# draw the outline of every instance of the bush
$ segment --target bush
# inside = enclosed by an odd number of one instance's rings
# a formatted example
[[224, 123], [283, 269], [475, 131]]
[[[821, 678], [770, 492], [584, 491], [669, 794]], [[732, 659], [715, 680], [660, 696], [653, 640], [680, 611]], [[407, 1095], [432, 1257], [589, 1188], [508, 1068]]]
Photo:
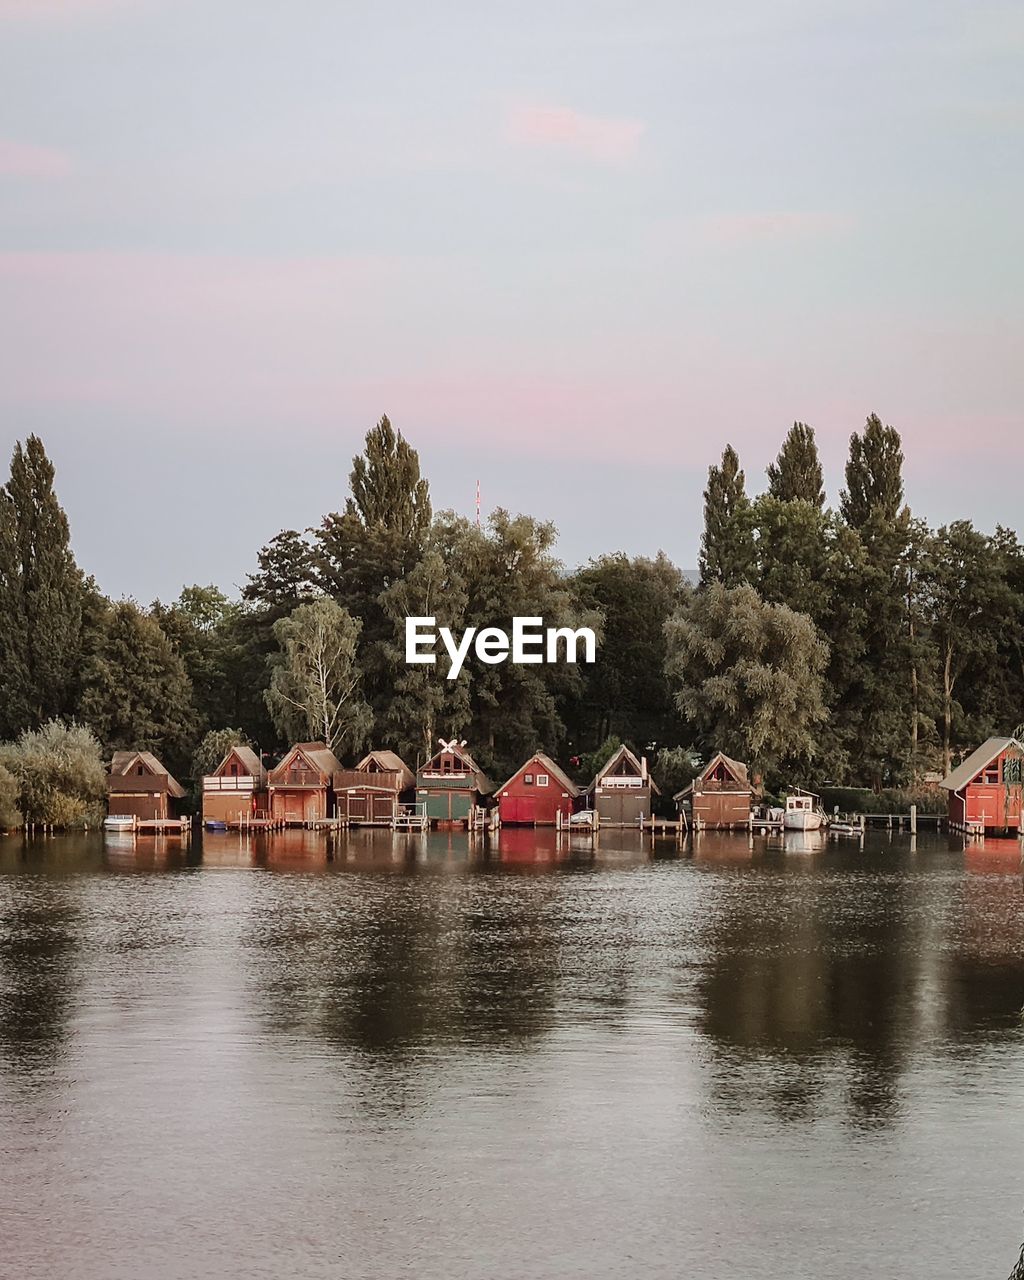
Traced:
[[106, 791], [106, 774], [99, 743], [88, 728], [55, 720], [34, 731], [25, 731], [19, 739], [0, 748], [0, 764], [16, 779], [18, 808], [25, 823], [56, 826], [65, 828], [97, 825], [102, 821]]
[[21, 816], [17, 808], [18, 794], [18, 779], [7, 769], [0, 764], [0, 831], [13, 829], [21, 825]]
[[837, 807], [841, 813], [907, 814], [912, 804], [916, 805], [919, 812], [929, 814], [941, 814], [947, 811], [947, 795], [939, 786], [921, 786], [917, 788], [897, 789], [887, 789], [877, 793], [867, 788], [821, 787], [820, 792], [822, 808], [829, 814]]

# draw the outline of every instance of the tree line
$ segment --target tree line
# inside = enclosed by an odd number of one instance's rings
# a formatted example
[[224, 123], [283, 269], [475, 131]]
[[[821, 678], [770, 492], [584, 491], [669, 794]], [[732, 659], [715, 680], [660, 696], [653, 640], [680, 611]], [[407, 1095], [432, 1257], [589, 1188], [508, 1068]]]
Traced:
[[[1024, 683], [1024, 550], [1011, 530], [983, 534], [965, 519], [933, 531], [905, 505], [899, 432], [873, 416], [852, 437], [838, 509], [829, 509], [813, 428], [795, 422], [767, 473], [765, 492], [750, 496], [737, 452], [729, 445], [708, 474], [697, 585], [665, 556], [602, 555], [569, 573], [555, 557], [553, 525], [497, 509], [483, 528], [450, 511], [434, 513], [417, 452], [384, 417], [370, 430], [352, 468], [345, 504], [307, 529], [282, 531], [257, 553], [255, 570], [236, 600], [212, 586], [190, 585], [172, 602], [111, 601], [76, 564], [51, 462], [36, 435], [14, 447], [9, 480], [0, 491], [0, 776], [0, 826], [13, 804], [24, 814], [46, 809], [40, 771], [59, 774], [92, 743], [96, 760], [118, 749], [151, 749], [181, 778], [196, 777], [216, 763], [213, 753], [244, 739], [271, 756], [298, 739], [322, 739], [348, 759], [370, 743], [392, 747], [413, 764], [431, 755], [439, 735], [464, 737], [491, 776], [504, 777], [540, 747], [585, 775], [620, 740], [648, 756], [664, 792], [676, 789], [717, 748], [746, 760], [769, 783], [788, 776], [875, 787], [914, 786], [990, 732], [1013, 726]], [[409, 615], [436, 617], [439, 627], [510, 626], [513, 616], [539, 616], [549, 626], [592, 626], [600, 639], [594, 665], [477, 665], [448, 682], [441, 667], [405, 665], [404, 624]], [[77, 802], [83, 814], [99, 804], [95, 770]]]

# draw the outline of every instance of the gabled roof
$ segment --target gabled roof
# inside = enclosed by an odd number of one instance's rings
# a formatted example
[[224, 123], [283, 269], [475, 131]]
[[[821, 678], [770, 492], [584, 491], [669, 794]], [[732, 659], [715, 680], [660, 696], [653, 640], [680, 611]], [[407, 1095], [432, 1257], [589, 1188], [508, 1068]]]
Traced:
[[739, 787], [750, 789], [750, 783], [746, 764], [739, 762], [719, 751], [711, 759], [707, 765], [695, 779], [672, 797], [674, 801], [678, 801], [695, 791], [697, 783], [705, 780], [720, 763], [724, 764], [736, 780]]
[[322, 741], [294, 744], [274, 769], [270, 771], [270, 777], [275, 780], [299, 751], [319, 772], [330, 777], [342, 767], [334, 754]]
[[[604, 765], [598, 772], [589, 787], [587, 793], [593, 792], [601, 782], [604, 777], [625, 757], [635, 768], [637, 777], [643, 774], [643, 766], [640, 760], [624, 743], [609, 758]], [[647, 776], [647, 782], [656, 795], [662, 794], [648, 771]]]
[[555, 777], [570, 796], [577, 797], [580, 793], [576, 784], [572, 782], [560, 767], [548, 756], [541, 752], [536, 752], [504, 783], [495, 790], [498, 795], [506, 788], [535, 761], [541, 764], [544, 771]]
[[944, 778], [939, 785], [950, 791], [956, 791], [972, 781], [976, 775], [1010, 746], [1014, 746], [1024, 755], [1024, 744], [1012, 737], [990, 737]]
[[460, 746], [453, 746], [449, 749], [442, 747], [418, 769], [417, 778], [421, 775], [445, 754], [450, 754], [459, 758], [465, 767], [465, 771], [473, 775], [475, 789], [483, 795], [488, 795], [492, 793], [493, 787], [486, 775], [480, 768], [466, 749]]
[[400, 773], [400, 789], [403, 790], [415, 784], [415, 776], [413, 772], [397, 753], [389, 750], [376, 750], [370, 752], [362, 758], [356, 766], [356, 770], [361, 772], [366, 771], [371, 761], [376, 763], [382, 771]]
[[225, 755], [215, 770], [215, 775], [219, 774], [233, 755], [244, 765], [248, 774], [261, 782], [265, 781], [266, 775], [266, 770], [256, 753], [248, 746], [241, 744], [235, 744]]
[[185, 790], [150, 751], [117, 751], [113, 753], [110, 772], [111, 776], [127, 776], [128, 772], [137, 762], [143, 764], [150, 773], [156, 776], [166, 776], [168, 793], [179, 799], [185, 796]]

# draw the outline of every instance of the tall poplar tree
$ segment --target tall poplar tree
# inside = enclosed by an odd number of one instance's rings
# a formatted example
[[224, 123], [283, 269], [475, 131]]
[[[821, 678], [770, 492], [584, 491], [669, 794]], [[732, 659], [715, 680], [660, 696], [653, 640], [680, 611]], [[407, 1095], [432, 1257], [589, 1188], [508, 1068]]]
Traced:
[[39, 437], [30, 435], [24, 445], [18, 441], [12, 456], [10, 478], [0, 496], [0, 660], [0, 735], [8, 737], [71, 711], [81, 653], [83, 579], [71, 552], [68, 520], [54, 490], [54, 468]]
[[731, 445], [726, 445], [720, 465], [709, 467], [707, 487], [704, 492], [704, 531], [702, 536], [699, 564], [702, 585], [717, 581], [730, 587], [749, 580], [754, 561], [754, 547], [750, 506], [745, 489], [745, 480], [738, 455]]
[[882, 524], [894, 522], [900, 517], [904, 494], [902, 470], [904, 458], [899, 433], [893, 427], [883, 424], [876, 414], [870, 414], [862, 433], [851, 435], [849, 457], [845, 468], [846, 486], [840, 497], [840, 512], [850, 527], [863, 531], [873, 517]]
[[776, 461], [767, 467], [770, 496], [783, 501], [805, 501], [820, 509], [824, 507], [825, 498], [822, 469], [815, 440], [814, 429], [803, 422], [794, 422], [783, 444]]

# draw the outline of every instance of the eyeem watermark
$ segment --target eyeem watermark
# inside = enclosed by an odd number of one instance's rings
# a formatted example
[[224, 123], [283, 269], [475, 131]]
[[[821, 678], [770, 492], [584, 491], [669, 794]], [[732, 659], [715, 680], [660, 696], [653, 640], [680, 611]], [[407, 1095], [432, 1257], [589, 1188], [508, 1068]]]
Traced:
[[[542, 617], [513, 617], [511, 639], [507, 632], [498, 627], [468, 628], [457, 642], [450, 628], [442, 626], [435, 631], [435, 617], [406, 617], [406, 664], [436, 664], [437, 658], [434, 648], [439, 637], [449, 658], [448, 680], [458, 678], [471, 647], [480, 661], [491, 665], [510, 660], [516, 664], [596, 662], [596, 636], [591, 628], [544, 628]], [[582, 660], [577, 656], [580, 644], [583, 651]]]

